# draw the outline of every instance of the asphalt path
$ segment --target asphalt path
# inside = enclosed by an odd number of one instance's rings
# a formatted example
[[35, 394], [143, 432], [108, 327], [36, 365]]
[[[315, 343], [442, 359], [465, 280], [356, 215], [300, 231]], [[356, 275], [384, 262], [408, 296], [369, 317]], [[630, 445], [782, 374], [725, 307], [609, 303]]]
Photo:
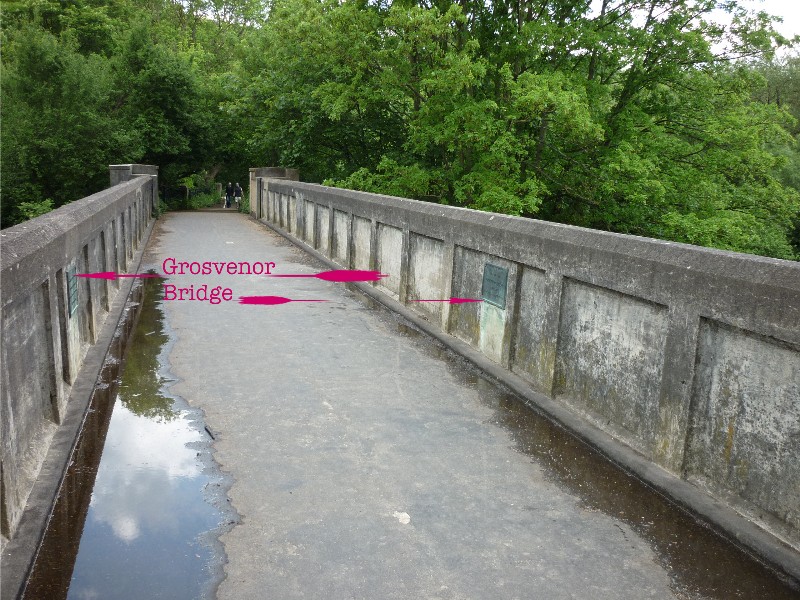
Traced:
[[[210, 275], [173, 275], [166, 285], [230, 288], [232, 300], [216, 304], [190, 300], [164, 302], [166, 321], [175, 338], [169, 354], [170, 368], [179, 381], [170, 390], [201, 410], [214, 437], [215, 459], [233, 481], [227, 495], [240, 520], [221, 536], [227, 562], [217, 596], [224, 599], [303, 598], [544, 598], [670, 598], [677, 597], [670, 574], [649, 543], [625, 522], [588, 506], [516, 445], [512, 431], [498, 421], [491, 389], [383, 309], [374, 307], [343, 285], [312, 278], [279, 278], [214, 273]], [[273, 273], [313, 273], [324, 269], [282, 238], [242, 214], [169, 212], [157, 224], [143, 263], [159, 270], [163, 260], [275, 262]], [[238, 304], [238, 296], [267, 295], [327, 301], [266, 306]]]

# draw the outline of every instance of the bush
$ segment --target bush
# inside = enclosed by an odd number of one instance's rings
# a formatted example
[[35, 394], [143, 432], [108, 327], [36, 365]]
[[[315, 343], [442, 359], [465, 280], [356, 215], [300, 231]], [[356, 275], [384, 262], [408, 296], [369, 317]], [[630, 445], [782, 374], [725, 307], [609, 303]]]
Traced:
[[213, 192], [206, 192], [194, 194], [191, 194], [188, 204], [188, 208], [194, 210], [216, 206], [218, 206], [221, 202], [219, 197], [214, 190]]
[[39, 216], [51, 211], [54, 208], [52, 200], [48, 198], [38, 202], [21, 202], [16, 206], [17, 222], [22, 222]]
[[249, 195], [245, 193], [242, 198], [240, 204], [239, 202], [238, 211], [246, 214], [250, 213]]

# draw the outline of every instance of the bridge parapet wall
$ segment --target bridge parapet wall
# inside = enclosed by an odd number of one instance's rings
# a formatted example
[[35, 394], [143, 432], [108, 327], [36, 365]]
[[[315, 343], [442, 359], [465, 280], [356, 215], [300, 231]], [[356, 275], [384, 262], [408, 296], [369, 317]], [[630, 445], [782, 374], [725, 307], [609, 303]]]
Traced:
[[[2, 495], [0, 524], [3, 538], [10, 539], [13, 535], [54, 434], [65, 415], [71, 391], [88, 349], [95, 343], [99, 331], [109, 314], [111, 304], [120, 289], [119, 280], [77, 278], [75, 274], [107, 271], [126, 272], [153, 216], [157, 200], [157, 168], [144, 165], [128, 165], [128, 175], [111, 188], [61, 207], [51, 212], [3, 231], [0, 239], [2, 287], [2, 419], [0, 426], [2, 437]], [[111, 166], [111, 180], [122, 170]], [[146, 172], [136, 175], [137, 167]]]
[[279, 167], [263, 167], [259, 168], [251, 168], [249, 185], [250, 203], [250, 215], [257, 219], [262, 219], [266, 213], [266, 195], [262, 195], [261, 192], [269, 179], [295, 181], [299, 181], [299, 171], [295, 169]]
[[147, 175], [151, 177], [157, 178], [158, 174], [158, 167], [154, 165], [132, 164], [109, 165], [110, 179], [110, 184], [112, 187], [122, 182], [128, 181], [138, 176]]
[[[567, 407], [662, 468], [705, 489], [798, 549], [800, 539], [800, 264], [790, 262], [428, 203], [302, 183], [263, 179], [258, 193], [264, 202], [257, 216], [312, 247], [345, 268], [378, 270], [391, 276], [373, 285], [527, 382], [533, 391]], [[453, 304], [413, 302], [420, 299], [481, 298], [483, 294], [494, 302]]]

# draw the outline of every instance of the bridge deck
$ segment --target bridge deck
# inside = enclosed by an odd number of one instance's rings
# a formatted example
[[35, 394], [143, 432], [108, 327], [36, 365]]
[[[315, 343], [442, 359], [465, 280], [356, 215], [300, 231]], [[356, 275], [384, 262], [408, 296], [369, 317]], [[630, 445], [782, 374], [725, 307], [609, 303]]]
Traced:
[[[579, 480], [571, 488], [548, 465], [526, 453], [502, 406], [512, 401], [423, 338], [412, 333], [383, 309], [373, 308], [340, 285], [317, 280], [212, 275], [171, 277], [168, 284], [230, 286], [235, 301], [214, 305], [203, 302], [166, 302], [166, 319], [176, 337], [169, 357], [173, 373], [182, 381], [171, 390], [205, 411], [207, 425], [216, 435], [216, 459], [233, 480], [229, 496], [242, 521], [221, 538], [227, 555], [226, 576], [217, 593], [222, 598], [673, 598], [682, 588], [660, 554], [623, 516], [613, 518], [584, 500]], [[157, 268], [163, 260], [274, 261], [276, 273], [310, 273], [323, 270], [290, 244], [244, 216], [213, 213], [170, 213], [159, 222], [144, 262]], [[292, 298], [327, 299], [327, 303], [252, 306], [236, 304], [238, 295], [277, 295]]]

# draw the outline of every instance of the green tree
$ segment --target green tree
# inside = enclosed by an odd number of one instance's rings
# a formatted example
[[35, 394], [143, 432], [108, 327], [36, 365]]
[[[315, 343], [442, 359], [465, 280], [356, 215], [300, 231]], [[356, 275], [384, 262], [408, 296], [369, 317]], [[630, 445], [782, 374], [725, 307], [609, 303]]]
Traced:
[[2, 126], [2, 169], [0, 175], [3, 192], [3, 224], [8, 225], [22, 220], [31, 214], [30, 205], [45, 206], [49, 199], [56, 207], [100, 190], [108, 183], [108, 163], [124, 161], [135, 156], [130, 128], [112, 111], [113, 77], [109, 60], [98, 54], [83, 56], [70, 41], [61, 41], [50, 32], [28, 25], [6, 36], [2, 82], [3, 121]]
[[514, 214], [533, 215], [574, 224], [789, 258], [797, 256], [790, 239], [800, 203], [783, 175], [787, 161], [774, 149], [791, 147], [787, 129], [793, 126], [786, 110], [753, 97], [754, 76], [747, 60], [770, 55], [775, 44], [787, 42], [773, 31], [768, 15], [744, 13], [734, 1], [724, 4], [734, 22], [728, 29], [710, 21], [716, 0], [603, 0], [597, 13], [590, 13], [587, 0], [516, 0], [512, 2], [320, 2], [309, 0], [277, 0], [253, 50], [242, 64], [241, 81], [248, 81], [247, 94], [230, 108], [252, 123], [251, 145], [274, 163], [300, 167], [308, 178], [366, 190], [405, 195]]
[[733, 21], [726, 28], [711, 20], [718, 0], [425, 0], [271, 0], [17, 0], [4, 3], [2, 97], [3, 223], [8, 224], [98, 190], [105, 183], [107, 163], [126, 160], [158, 163], [167, 190], [189, 179], [245, 180], [248, 166], [268, 164], [299, 168], [306, 179], [368, 190], [785, 258], [797, 258], [800, 247], [800, 185], [798, 58], [774, 59], [774, 46], [789, 42], [773, 32], [769, 15], [743, 11], [736, 0], [721, 3]]
[[[794, 120], [788, 131], [793, 135], [790, 142], [774, 144], [770, 149], [780, 160], [776, 176], [784, 185], [800, 193], [800, 56], [796, 54], [762, 62], [754, 67], [756, 72], [763, 76], [763, 80], [759, 80], [754, 94], [756, 99], [763, 103], [775, 106], [789, 113]], [[796, 253], [800, 256], [800, 215], [796, 215], [790, 239]]]
[[249, 30], [253, 29], [263, 7], [257, 0], [202, 1], [198, 0], [61, 0], [17, 0], [3, 5], [2, 104], [2, 223], [7, 226], [34, 215], [51, 206], [58, 206], [98, 191], [108, 184], [107, 164], [123, 162], [152, 162], [160, 167], [162, 185], [168, 190], [192, 174], [228, 172], [231, 178], [245, 179], [249, 164], [244, 155], [243, 130], [219, 105], [238, 91], [224, 88]]

